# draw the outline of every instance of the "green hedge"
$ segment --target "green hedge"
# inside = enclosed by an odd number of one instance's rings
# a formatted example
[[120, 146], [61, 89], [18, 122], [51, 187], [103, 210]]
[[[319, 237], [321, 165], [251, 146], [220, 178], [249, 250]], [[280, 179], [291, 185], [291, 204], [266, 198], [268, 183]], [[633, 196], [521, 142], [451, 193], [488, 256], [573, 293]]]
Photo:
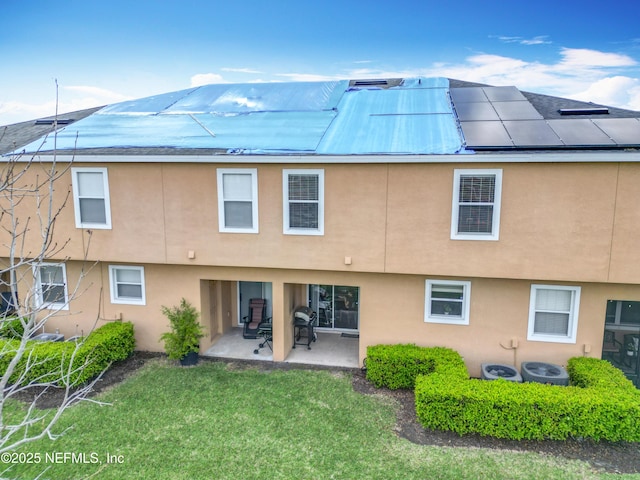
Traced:
[[[132, 322], [110, 322], [95, 330], [85, 339], [77, 344], [73, 342], [48, 342], [30, 341], [24, 354], [10, 380], [13, 383], [30, 384], [48, 383], [65, 384], [64, 378], [70, 368], [74, 370], [69, 379], [71, 385], [79, 385], [93, 378], [108, 368], [112, 362], [126, 359], [133, 353], [135, 346], [133, 327]], [[0, 340], [0, 372], [4, 373], [10, 361], [14, 358], [19, 344], [18, 340]]]
[[501, 438], [541, 440], [545, 439], [590, 438], [595, 440], [624, 441], [640, 441], [640, 393], [622, 373], [606, 361], [590, 358], [575, 357], [570, 360], [567, 367], [572, 386], [567, 387], [547, 385], [536, 383], [515, 383], [501, 379], [489, 381], [475, 379], [463, 380], [455, 366], [437, 363], [432, 374], [419, 376], [416, 380], [415, 393], [416, 413], [423, 426], [427, 428], [453, 431], [461, 435], [471, 433]]
[[21, 338], [23, 334], [24, 330], [20, 317], [14, 316], [10, 316], [0, 320], [0, 337], [7, 338]]
[[391, 389], [412, 389], [415, 384], [416, 377], [421, 374], [429, 374], [434, 371], [436, 364], [460, 368], [459, 373], [462, 378], [469, 378], [463, 361], [458, 353], [453, 350], [442, 347], [420, 347], [414, 344], [397, 344], [395, 345], [377, 345], [367, 347], [366, 368], [366, 378], [378, 388], [383, 387]]

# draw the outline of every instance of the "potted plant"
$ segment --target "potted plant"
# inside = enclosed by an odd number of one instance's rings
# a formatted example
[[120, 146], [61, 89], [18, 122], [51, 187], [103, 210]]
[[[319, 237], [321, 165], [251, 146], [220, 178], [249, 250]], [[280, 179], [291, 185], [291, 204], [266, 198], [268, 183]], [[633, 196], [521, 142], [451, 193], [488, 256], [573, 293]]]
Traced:
[[636, 351], [636, 347], [634, 342], [632, 341], [631, 341], [627, 343], [626, 348], [626, 352], [628, 356], [634, 356]]
[[160, 338], [165, 344], [165, 350], [169, 358], [175, 360], [179, 360], [183, 366], [194, 365], [198, 362], [199, 340], [204, 336], [203, 329], [198, 320], [199, 314], [197, 310], [186, 300], [182, 298], [179, 306], [169, 307], [162, 306], [162, 312], [169, 320], [171, 330], [162, 334]]

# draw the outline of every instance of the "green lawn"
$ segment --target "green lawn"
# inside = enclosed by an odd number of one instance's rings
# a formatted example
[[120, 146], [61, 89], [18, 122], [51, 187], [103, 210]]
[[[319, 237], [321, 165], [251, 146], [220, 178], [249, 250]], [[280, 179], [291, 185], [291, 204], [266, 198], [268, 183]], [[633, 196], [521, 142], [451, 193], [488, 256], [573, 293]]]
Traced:
[[[353, 391], [349, 377], [324, 371], [281, 371], [233, 370], [220, 363], [203, 363], [193, 368], [181, 368], [157, 360], [146, 366], [122, 384], [98, 398], [111, 406], [86, 403], [73, 407], [63, 418], [59, 428], [74, 427], [58, 440], [37, 442], [19, 451], [31, 455], [36, 464], [15, 466], [0, 477], [32, 479], [47, 469], [41, 478], [66, 479], [303, 479], [585, 479], [610, 477], [594, 474], [586, 463], [535, 454], [473, 449], [420, 446], [399, 438], [393, 432], [396, 406], [381, 397], [363, 395]], [[611, 475], [616, 479], [640, 477]]]

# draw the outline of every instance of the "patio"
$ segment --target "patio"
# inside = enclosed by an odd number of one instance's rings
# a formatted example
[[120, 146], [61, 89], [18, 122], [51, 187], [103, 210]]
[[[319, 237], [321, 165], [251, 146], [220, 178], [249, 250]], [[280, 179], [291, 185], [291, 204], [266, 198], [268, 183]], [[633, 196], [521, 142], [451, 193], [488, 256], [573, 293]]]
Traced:
[[[358, 350], [359, 338], [345, 337], [338, 333], [317, 332], [317, 341], [311, 344], [311, 351], [303, 345], [297, 345], [288, 355], [285, 362], [303, 364], [358, 368]], [[266, 346], [260, 349], [258, 354], [254, 353], [263, 339], [243, 339], [241, 328], [234, 328], [232, 331], [220, 337], [214, 345], [201, 355], [205, 356], [238, 359], [272, 361], [273, 357], [270, 349]]]

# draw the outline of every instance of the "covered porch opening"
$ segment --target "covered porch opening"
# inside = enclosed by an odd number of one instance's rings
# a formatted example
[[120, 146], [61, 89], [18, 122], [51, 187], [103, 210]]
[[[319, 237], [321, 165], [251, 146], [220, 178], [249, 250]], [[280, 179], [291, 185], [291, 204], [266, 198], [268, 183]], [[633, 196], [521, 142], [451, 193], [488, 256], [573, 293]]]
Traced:
[[[202, 345], [201, 354], [205, 356], [243, 360], [280, 361], [303, 364], [357, 368], [359, 364], [358, 354], [359, 350], [359, 287], [347, 287], [325, 288], [332, 286], [322, 285], [325, 292], [322, 307], [322, 318], [315, 309], [321, 307], [318, 303], [319, 285], [290, 283], [220, 280], [201, 280], [202, 322], [211, 333]], [[243, 319], [249, 315], [249, 301], [253, 298], [264, 298], [266, 302], [266, 316], [271, 318], [273, 335], [270, 349], [268, 345], [259, 347], [265, 340], [261, 337], [253, 339], [243, 337]], [[318, 327], [314, 329], [318, 339], [310, 344], [310, 349], [303, 345], [294, 345], [293, 315], [296, 307], [309, 306], [318, 314]]]
[[607, 360], [622, 371], [628, 379], [632, 381], [636, 387], [640, 389], [640, 302], [636, 301], [616, 300], [608, 300], [607, 305], [603, 340], [602, 359]]

